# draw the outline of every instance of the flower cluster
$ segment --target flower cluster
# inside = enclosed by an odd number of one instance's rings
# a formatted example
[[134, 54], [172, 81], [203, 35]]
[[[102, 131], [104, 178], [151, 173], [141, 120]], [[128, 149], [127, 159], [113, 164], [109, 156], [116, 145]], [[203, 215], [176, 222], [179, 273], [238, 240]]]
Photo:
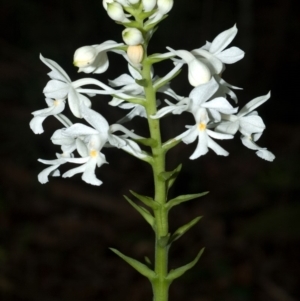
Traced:
[[[259, 157], [269, 161], [274, 160], [274, 155], [265, 148], [259, 147], [256, 143], [266, 127], [255, 109], [269, 99], [270, 94], [256, 98], [245, 105], [240, 111], [231, 105], [228, 99], [237, 103], [237, 96], [231, 89], [240, 89], [229, 84], [222, 78], [226, 64], [232, 64], [243, 58], [244, 52], [236, 47], [227, 48], [237, 34], [236, 26], [222, 32], [212, 41], [197, 49], [191, 50], [177, 50], [167, 47], [168, 53], [149, 55], [145, 52], [149, 41], [157, 26], [167, 15], [173, 5], [173, 0], [103, 0], [103, 5], [111, 19], [125, 26], [122, 35], [124, 43], [120, 43], [110, 40], [97, 45], [83, 46], [74, 52], [74, 65], [79, 68], [78, 72], [99, 74], [105, 72], [109, 67], [108, 51], [122, 56], [128, 63], [129, 74], [123, 74], [105, 84], [93, 78], [85, 78], [72, 81], [65, 71], [55, 62], [40, 56], [43, 63], [51, 69], [50, 78], [43, 91], [48, 107], [34, 112], [30, 127], [36, 135], [43, 133], [43, 121], [49, 116], [53, 116], [62, 123], [63, 128], [55, 131], [51, 139], [52, 143], [60, 146], [62, 152], [56, 154], [57, 159], [49, 160], [39, 159], [40, 163], [50, 165], [37, 176], [41, 183], [47, 183], [49, 175], [60, 176], [59, 167], [66, 163], [74, 163], [80, 165], [62, 174], [63, 177], [70, 177], [80, 172], [84, 181], [97, 186], [103, 183], [95, 176], [95, 168], [107, 163], [102, 150], [106, 147], [117, 147], [144, 161], [151, 162], [152, 156], [140, 147], [146, 139], [125, 128], [122, 124], [137, 116], [152, 119], [159, 119], [169, 114], [192, 113], [196, 124], [187, 127], [186, 131], [165, 143], [167, 145], [175, 141], [182, 141], [187, 144], [192, 143], [198, 138], [198, 144], [190, 159], [195, 159], [207, 153], [209, 148], [219, 155], [227, 156], [228, 152], [213, 140], [216, 139], [232, 139], [237, 132], [241, 133], [242, 143], [247, 147], [254, 150]], [[112, 96], [109, 105], [130, 111], [126, 116], [111, 126], [102, 115], [92, 109], [91, 98], [99, 94]], [[187, 97], [178, 95], [170, 86], [171, 80], [178, 75], [186, 63], [188, 67], [188, 80], [193, 88]], [[148, 110], [150, 101], [147, 97], [146, 90], [150, 87], [155, 94], [159, 92], [172, 98], [173, 102], [165, 99], [166, 106], [159, 108], [162, 102], [155, 98], [157, 110], [151, 112]], [[172, 60], [174, 67], [163, 77], [154, 76], [153, 64], [167, 59]], [[63, 114], [67, 103], [74, 117], [85, 121], [86, 124], [73, 122]], [[151, 70], [151, 78], [145, 79], [144, 69], [147, 65]], [[97, 87], [94, 89], [83, 87], [88, 85]], [[122, 132], [117, 136], [115, 132]]]

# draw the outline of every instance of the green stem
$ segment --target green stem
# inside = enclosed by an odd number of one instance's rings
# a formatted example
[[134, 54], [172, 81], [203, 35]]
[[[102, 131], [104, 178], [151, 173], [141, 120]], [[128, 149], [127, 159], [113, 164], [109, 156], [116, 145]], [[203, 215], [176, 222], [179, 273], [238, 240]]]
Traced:
[[167, 198], [166, 184], [165, 181], [159, 178], [159, 174], [165, 171], [165, 151], [162, 146], [160, 126], [160, 122], [159, 119], [152, 119], [150, 116], [156, 113], [156, 92], [152, 85], [151, 72], [151, 65], [147, 60], [147, 55], [146, 53], [143, 61], [142, 76], [146, 80], [147, 84], [145, 88], [146, 102], [145, 108], [147, 113], [149, 129], [151, 138], [156, 141], [155, 146], [152, 147], [152, 154], [153, 158], [152, 165], [155, 189], [155, 194], [154, 199], [160, 206], [154, 211], [155, 221], [154, 232], [155, 230], [155, 268], [154, 270], [157, 276], [152, 282], [154, 301], [168, 301], [168, 293], [169, 283], [166, 279], [168, 272], [168, 246], [167, 242], [168, 238], [168, 212], [164, 205], [165, 205]]

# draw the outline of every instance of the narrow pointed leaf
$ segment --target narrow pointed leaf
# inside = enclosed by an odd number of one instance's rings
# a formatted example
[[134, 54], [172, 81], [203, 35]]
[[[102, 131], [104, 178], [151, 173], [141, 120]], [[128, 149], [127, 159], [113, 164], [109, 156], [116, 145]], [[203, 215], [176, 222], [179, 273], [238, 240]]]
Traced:
[[195, 225], [199, 222], [198, 221], [203, 217], [201, 216], [199, 216], [188, 223], [182, 226], [175, 231], [171, 237], [169, 242], [170, 244], [177, 240], [178, 239], [190, 229]]
[[[144, 29], [146, 31], [148, 31], [153, 28], [162, 21], [168, 17], [167, 13], [166, 15], [164, 15], [161, 19], [154, 23], [147, 24]], [[125, 23], [124, 25], [128, 24], [129, 23]]]
[[143, 87], [147, 87], [148, 85], [147, 86], [147, 81], [144, 79], [140, 80], [136, 79], [135, 82], [139, 85]]
[[148, 267], [152, 266], [152, 263], [150, 259], [148, 258], [150, 257], [145, 256], [144, 259]]
[[157, 209], [159, 205], [158, 203], [153, 200], [153, 198], [149, 198], [151, 197], [141, 195], [131, 190], [130, 189], [130, 193], [142, 202], [147, 206], [153, 209]]
[[169, 243], [170, 238], [170, 234], [167, 235], [159, 238], [158, 241], [159, 246], [164, 247], [166, 247]]
[[183, 266], [173, 270], [171, 270], [166, 278], [167, 280], [172, 281], [177, 278], [178, 278], [184, 274], [187, 271], [196, 265], [196, 264], [200, 258], [202, 254], [203, 253], [205, 248], [202, 248], [196, 257], [193, 261]]
[[146, 146], [155, 147], [157, 146], [157, 141], [151, 138], [144, 138], [142, 139], [134, 139], [134, 141], [138, 143]]
[[168, 189], [172, 186], [176, 179], [182, 167], [181, 163], [177, 168], [172, 171], [165, 172], [161, 172], [158, 176], [160, 180], [167, 182], [168, 186]]
[[165, 205], [167, 209], [171, 209], [171, 208], [180, 204], [187, 201], [201, 197], [209, 193], [210, 192], [205, 192], [201, 193], [195, 194], [182, 195], [170, 200], [166, 205]]
[[156, 53], [149, 56], [148, 55], [147, 61], [152, 64], [160, 62], [164, 60], [165, 60], [175, 57], [175, 55], [173, 53], [169, 52], [170, 53], [159, 54], [161, 53]]
[[127, 201], [138, 211], [151, 226], [152, 228], [154, 225], [154, 218], [152, 214], [146, 209], [145, 208], [140, 206], [136, 204], [126, 196], [124, 196]]
[[171, 75], [171, 76], [163, 78], [158, 79], [154, 84], [154, 89], [155, 87], [156, 91], [167, 84], [167, 83], [171, 81], [180, 74], [181, 70], [178, 70], [178, 71]]
[[146, 277], [150, 279], [156, 278], [155, 277], [155, 272], [150, 269], [144, 264], [134, 259], [123, 254], [119, 251], [113, 248], [110, 248], [110, 250], [114, 252], [117, 255], [125, 261], [141, 274]]
[[182, 168], [182, 164], [180, 164], [173, 172], [173, 173], [170, 179], [169, 178], [167, 185], [168, 183], [167, 189], [169, 190], [173, 185]]

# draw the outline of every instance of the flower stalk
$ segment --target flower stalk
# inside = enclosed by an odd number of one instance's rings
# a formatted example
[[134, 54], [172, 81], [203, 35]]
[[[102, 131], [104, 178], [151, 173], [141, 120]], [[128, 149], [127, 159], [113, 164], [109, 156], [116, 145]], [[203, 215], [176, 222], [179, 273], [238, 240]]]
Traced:
[[[173, 6], [174, 0], [103, 0], [103, 5], [111, 19], [125, 27], [122, 36], [126, 45], [110, 40], [97, 45], [84, 46], [76, 50], [74, 56], [74, 65], [79, 68], [78, 72], [99, 74], [104, 72], [109, 68], [108, 51], [120, 55], [127, 61], [129, 74], [122, 74], [107, 85], [91, 77], [72, 81], [63, 69], [55, 62], [40, 55], [42, 62], [50, 68], [49, 81], [43, 90], [48, 108], [33, 112], [30, 128], [37, 134], [44, 133], [43, 122], [48, 116], [54, 116], [64, 127], [54, 132], [51, 138], [52, 143], [61, 147], [62, 152], [56, 154], [57, 159], [38, 161], [48, 166], [37, 177], [42, 184], [49, 182], [49, 176], [60, 176], [59, 166], [66, 164], [79, 164], [61, 175], [65, 178], [80, 174], [83, 181], [92, 185], [100, 186], [103, 182], [96, 177], [95, 169], [106, 163], [105, 148], [115, 147], [151, 165], [153, 174], [154, 192], [152, 198], [130, 191], [144, 206], [139, 205], [126, 196], [128, 203], [133, 206], [153, 229], [155, 234], [155, 255], [153, 268], [130, 257], [113, 248], [111, 250], [149, 280], [152, 286], [154, 301], [167, 301], [170, 284], [194, 266], [198, 261], [204, 250], [200, 250], [196, 257], [191, 262], [170, 271], [168, 267], [170, 245], [198, 223], [202, 216], [196, 217], [186, 224], [179, 227], [174, 233], [170, 233], [168, 215], [172, 208], [190, 200], [204, 196], [208, 192], [182, 195], [169, 200], [168, 192], [181, 169], [181, 164], [172, 171], [166, 171], [166, 155], [169, 150], [182, 142], [188, 145], [198, 139], [197, 147], [189, 159], [193, 160], [205, 155], [211, 148], [217, 155], [226, 156], [230, 154], [213, 140], [232, 139], [237, 132], [241, 133], [242, 144], [255, 151], [258, 156], [268, 161], [273, 161], [275, 156], [265, 148], [258, 146], [256, 142], [264, 131], [265, 125], [255, 109], [269, 99], [270, 93], [256, 98], [246, 104], [240, 111], [229, 103], [232, 99], [237, 104], [237, 97], [231, 89], [240, 89], [227, 83], [220, 75], [225, 69], [225, 64], [231, 64], [243, 58], [244, 52], [236, 47], [225, 49], [231, 42], [237, 33], [236, 25], [218, 35], [212, 42], [208, 42], [200, 48], [192, 50], [175, 50], [170, 47], [166, 47], [170, 52], [148, 55], [148, 44], [152, 36]], [[165, 141], [161, 135], [160, 119], [170, 114], [179, 115], [185, 112], [192, 114], [196, 124], [186, 126], [187, 130], [176, 137], [172, 137]], [[109, 94], [112, 98], [108, 105], [131, 111], [111, 126], [103, 115], [93, 110], [90, 97]], [[180, 96], [171, 87], [171, 81], [179, 75], [184, 64], [188, 66], [187, 79], [192, 88], [188, 96]], [[147, 120], [149, 131], [149, 137], [143, 137], [122, 125], [138, 116]], [[172, 60], [174, 67], [162, 77], [154, 76], [154, 65], [165, 60]], [[62, 113], [68, 104], [72, 115], [80, 121], [74, 123]], [[172, 99], [164, 99], [165, 106], [158, 108], [163, 104], [157, 98], [158, 92]], [[94, 85], [95, 89], [82, 87], [87, 85]], [[141, 146], [148, 147], [144, 151]]]

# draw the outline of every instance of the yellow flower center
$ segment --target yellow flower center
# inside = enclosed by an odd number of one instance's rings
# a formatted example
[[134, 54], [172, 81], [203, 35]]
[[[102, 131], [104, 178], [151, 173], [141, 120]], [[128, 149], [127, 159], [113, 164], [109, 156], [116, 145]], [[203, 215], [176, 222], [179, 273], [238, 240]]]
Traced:
[[99, 152], [95, 150], [91, 150], [90, 153], [90, 157], [94, 158], [97, 157], [98, 153]]
[[58, 106], [59, 105], [59, 101], [57, 100], [56, 99], [53, 103], [54, 106]]
[[198, 126], [199, 126], [199, 130], [202, 131], [204, 131], [206, 128], [206, 124], [201, 122]]

